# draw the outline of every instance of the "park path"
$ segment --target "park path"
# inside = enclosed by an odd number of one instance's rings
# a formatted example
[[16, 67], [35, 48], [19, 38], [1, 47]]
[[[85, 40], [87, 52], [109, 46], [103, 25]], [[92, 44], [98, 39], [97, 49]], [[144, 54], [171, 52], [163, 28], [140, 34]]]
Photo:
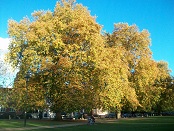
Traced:
[[60, 125], [46, 126], [33, 127], [29, 127], [17, 128], [0, 128], [0, 131], [22, 131], [29, 130], [40, 129], [53, 128], [69, 127], [74, 126], [78, 126], [88, 124], [86, 123], [74, 123], [70, 124], [64, 124]]

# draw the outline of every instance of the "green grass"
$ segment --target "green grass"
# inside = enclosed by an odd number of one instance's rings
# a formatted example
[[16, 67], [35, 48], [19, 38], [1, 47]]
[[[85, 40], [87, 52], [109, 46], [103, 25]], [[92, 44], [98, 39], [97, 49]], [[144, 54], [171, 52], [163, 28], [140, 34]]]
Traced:
[[[31, 131], [90, 131], [88, 130], [93, 131], [173, 131], [174, 129], [174, 117], [150, 117], [148, 118], [127, 118], [118, 120], [112, 119], [103, 119], [95, 120], [98, 122], [94, 125], [87, 125], [87, 124], [79, 126], [69, 127], [58, 128], [44, 129], [36, 129]], [[69, 123], [73, 123], [71, 122], [64, 122], [48, 121], [44, 121], [36, 120], [34, 121], [27, 121], [27, 127], [42, 126], [57, 125]], [[9, 121], [5, 120], [0, 120], [0, 128], [4, 127], [8, 128], [7, 127], [11, 128], [12, 127], [14, 128], [23, 127], [23, 121], [19, 120], [15, 120]], [[72, 122], [75, 123], [76, 123], [76, 121]]]
[[[32, 127], [47, 126], [59, 125], [63, 124], [72, 123], [72, 122], [63, 121], [61, 122], [49, 120], [27, 120], [26, 125], [26, 127]], [[17, 120], [8, 120], [0, 119], [0, 128], [23, 128], [24, 126], [24, 121], [23, 119]]]

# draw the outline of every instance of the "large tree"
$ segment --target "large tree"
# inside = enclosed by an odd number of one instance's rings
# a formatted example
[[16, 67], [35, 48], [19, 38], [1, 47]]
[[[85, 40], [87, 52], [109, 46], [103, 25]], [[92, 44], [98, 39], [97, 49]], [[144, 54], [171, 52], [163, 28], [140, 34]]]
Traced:
[[12, 40], [9, 47], [10, 53], [9, 51], [8, 58], [11, 64], [20, 70], [20, 77], [23, 79], [27, 71], [31, 71], [32, 77], [40, 76], [40, 84], [46, 91], [45, 98], [51, 102], [51, 107], [53, 111], [60, 112], [66, 110], [74, 109], [87, 108], [94, 106], [93, 97], [95, 94], [95, 90], [97, 83], [98, 83], [96, 79], [97, 69], [95, 69], [95, 60], [97, 56], [95, 52], [96, 52], [98, 47], [103, 44], [102, 37], [100, 33], [101, 29], [100, 25], [96, 23], [95, 18], [91, 16], [89, 12], [86, 8], [79, 4], [75, 4], [74, 1], [70, 2], [65, 1], [57, 2], [54, 12], [46, 11], [38, 11], [33, 13], [33, 21], [31, 21], [27, 18], [25, 18], [19, 22], [19, 23], [13, 20], [9, 20], [9, 26], [8, 33]]

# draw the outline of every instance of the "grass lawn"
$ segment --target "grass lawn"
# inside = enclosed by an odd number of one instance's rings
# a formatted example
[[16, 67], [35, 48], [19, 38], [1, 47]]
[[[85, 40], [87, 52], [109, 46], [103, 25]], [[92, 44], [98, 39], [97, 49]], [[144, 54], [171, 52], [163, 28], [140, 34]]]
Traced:
[[[107, 120], [109, 119], [100, 119], [95, 121], [98, 122], [94, 125], [87, 125], [87, 124], [79, 126], [67, 127], [59, 128], [43, 129], [31, 130], [34, 131], [90, 131], [88, 130], [93, 131], [174, 131], [174, 117], [150, 117], [148, 118], [128, 118], [117, 120], [113, 119]], [[38, 126], [57, 125], [68, 123], [73, 123], [71, 122], [65, 122], [47, 121], [41, 121], [37, 120], [39, 121], [28, 121], [27, 126], [28, 127]], [[16, 128], [19, 127], [23, 127], [19, 124], [23, 124], [23, 121], [20, 120], [20, 121], [15, 120], [11, 121], [4, 120], [0, 120], [0, 128], [5, 127], [12, 127]], [[76, 121], [72, 122], [75, 123]], [[4, 124], [5, 122], [6, 124], [6, 125]]]
[[[27, 120], [26, 125], [26, 127], [33, 127], [46, 126], [50, 126], [59, 125], [66, 124], [74, 122], [77, 122], [75, 121], [63, 121], [59, 122], [61, 121], [46, 120], [39, 120], [35, 119], [37, 120], [29, 119], [31, 120]], [[23, 119], [17, 120], [19, 119], [13, 120], [8, 120], [0, 119], [0, 129], [3, 128], [23, 128], [24, 126], [24, 121]]]

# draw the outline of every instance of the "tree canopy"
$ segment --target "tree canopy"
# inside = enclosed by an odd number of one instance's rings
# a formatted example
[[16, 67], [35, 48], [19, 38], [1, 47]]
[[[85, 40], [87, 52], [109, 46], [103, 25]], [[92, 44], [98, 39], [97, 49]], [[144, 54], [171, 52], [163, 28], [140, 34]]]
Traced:
[[[71, 1], [61, 0], [63, 1], [57, 2], [53, 12], [49, 11], [35, 11], [32, 15], [32, 19], [25, 18], [18, 22], [14, 20], [9, 20], [8, 29], [8, 33], [11, 39], [11, 42], [9, 47], [8, 60], [14, 67], [19, 69], [14, 84], [13, 91], [13, 105], [16, 109], [20, 109], [25, 106], [23, 100], [25, 97], [24, 91], [28, 93], [27, 107], [41, 109], [49, 107], [55, 112], [72, 111], [83, 109], [89, 110], [93, 108], [98, 108], [121, 111], [122, 109], [132, 111], [139, 110], [148, 111], [154, 109], [162, 101], [167, 97], [173, 97], [173, 85], [167, 88], [161, 84], [163, 82], [170, 78], [167, 65], [162, 62], [157, 62], [152, 59], [152, 53], [150, 49], [150, 36], [147, 30], [140, 31], [136, 25], [129, 25], [126, 23], [122, 23], [114, 24], [114, 28], [112, 33], [102, 33], [102, 26], [96, 22], [96, 18], [92, 16], [87, 8], [80, 4], [75, 3], [75, 1]], [[27, 84], [23, 79], [28, 71], [31, 75], [30, 81]], [[165, 93], [169, 94], [164, 96]]]

